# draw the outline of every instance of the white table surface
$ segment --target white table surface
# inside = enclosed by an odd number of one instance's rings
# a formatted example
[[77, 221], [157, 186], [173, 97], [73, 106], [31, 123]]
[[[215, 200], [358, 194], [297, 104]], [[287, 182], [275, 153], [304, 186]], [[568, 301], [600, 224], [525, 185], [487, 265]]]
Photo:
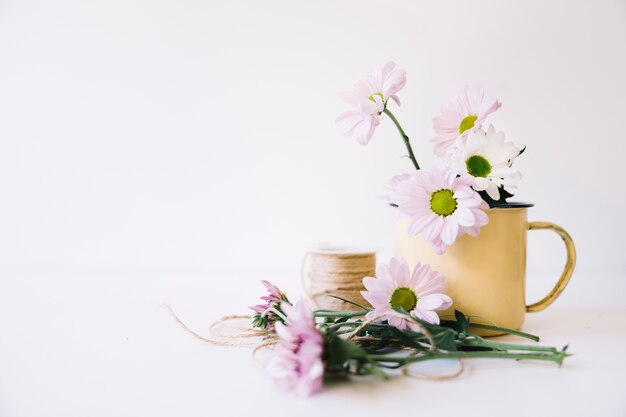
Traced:
[[254, 303], [262, 290], [256, 279], [271, 279], [296, 299], [298, 291], [296, 272], [239, 273], [158, 271], [152, 272], [114, 271], [32, 272], [0, 270], [0, 417], [89, 416], [248, 416], [314, 415], [347, 416], [393, 415], [406, 416], [493, 415], [626, 416], [626, 331], [625, 276], [618, 274], [576, 272], [570, 287], [556, 304], [544, 312], [528, 316], [524, 330], [541, 335], [545, 344], [560, 346], [569, 343], [572, 356], [561, 369], [550, 363], [485, 360], [466, 361], [466, 372], [457, 379], [437, 382], [396, 377], [389, 381], [367, 380], [333, 384], [316, 396], [304, 399], [279, 391], [267, 377], [262, 366], [251, 357], [249, 349], [216, 347], [201, 343], [181, 330], [160, 305], [167, 301], [189, 326], [208, 336], [207, 326], [216, 318], [227, 313], [247, 313], [245, 307]]

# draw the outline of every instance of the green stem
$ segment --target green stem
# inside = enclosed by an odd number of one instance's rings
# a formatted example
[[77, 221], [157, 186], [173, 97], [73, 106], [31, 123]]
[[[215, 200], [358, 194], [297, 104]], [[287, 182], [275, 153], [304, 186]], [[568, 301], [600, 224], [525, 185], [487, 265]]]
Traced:
[[353, 330], [351, 329], [349, 330], [341, 330], [336, 332], [335, 334], [338, 335], [348, 334], [352, 332]]
[[368, 308], [364, 306], [354, 302], [338, 296], [332, 295], [327, 295], [327, 296], [344, 302], [355, 306], [360, 308], [364, 310], [369, 310]]
[[553, 347], [538, 346], [528, 345], [522, 345], [510, 344], [492, 341], [480, 338], [475, 339], [465, 339], [463, 343], [466, 346], [473, 346], [486, 347], [494, 349], [500, 351], [507, 351], [511, 350], [516, 351], [528, 351], [541, 352], [558, 353], [557, 349]]
[[325, 318], [335, 318], [356, 317], [365, 315], [368, 311], [367, 310], [351, 312], [343, 312], [323, 310], [318, 310], [314, 312], [314, 317]]
[[[363, 323], [359, 321], [347, 321], [345, 322], [337, 323], [330, 325], [328, 325], [327, 329], [340, 329], [344, 327], [348, 327], [352, 328], [361, 326]], [[379, 328], [385, 329], [389, 327], [388, 325], [373, 323], [369, 323], [364, 330], [366, 331], [369, 329], [381, 329]]]
[[[489, 340], [476, 336], [471, 336], [471, 337], [464, 339], [462, 343], [463, 346], [478, 347], [485, 347], [499, 351], [516, 351], [539, 352], [558, 353], [558, 349], [554, 347], [544, 346], [526, 345], [510, 344]], [[360, 326], [362, 323], [359, 321], [348, 321], [346, 322], [336, 323], [328, 326], [328, 329], [340, 329], [344, 327], [348, 327], [352, 328]], [[390, 325], [370, 323], [367, 327], [370, 328], [388, 328]], [[419, 334], [415, 341], [422, 342], [428, 342], [428, 338], [420, 336]]]
[[386, 108], [382, 111], [391, 119], [397, 128], [407, 149], [408, 155], [412, 162], [416, 170], [420, 169], [419, 165], [416, 160], [411, 146], [409, 140], [409, 138], [404, 131], [395, 116]]
[[344, 327], [357, 327], [361, 325], [361, 323], [359, 322], [341, 322], [343, 323], [338, 323], [330, 325], [327, 327], [329, 330], [340, 329]]
[[388, 363], [397, 363], [402, 366], [408, 364], [434, 359], [453, 359], [476, 358], [490, 358], [509, 359], [522, 360], [526, 359], [552, 361], [556, 363], [560, 366], [566, 356], [570, 356], [564, 352], [550, 353], [516, 353], [496, 351], [479, 351], [465, 352], [461, 351], [439, 352], [435, 352], [429, 351], [417, 356], [399, 357], [380, 355], [369, 355], [369, 359], [377, 362]]
[[516, 330], [491, 325], [476, 323], [470, 323], [469, 326], [471, 328], [477, 328], [496, 331], [506, 333], [517, 336], [527, 338], [534, 341], [538, 342], [541, 340], [538, 336]]

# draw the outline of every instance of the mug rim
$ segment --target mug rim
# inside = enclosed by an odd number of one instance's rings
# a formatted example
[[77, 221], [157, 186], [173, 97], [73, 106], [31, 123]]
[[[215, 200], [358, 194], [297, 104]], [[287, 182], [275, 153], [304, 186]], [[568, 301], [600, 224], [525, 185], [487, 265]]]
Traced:
[[[506, 209], [523, 208], [527, 208], [534, 207], [534, 203], [520, 202], [508, 202], [506, 203], [501, 203], [494, 205], [489, 205], [489, 209]], [[389, 203], [389, 206], [396, 208], [398, 207], [398, 205], [394, 203]]]
[[506, 203], [501, 203], [493, 205], [489, 205], [490, 210], [491, 209], [505, 209], [522, 208], [526, 208], [533, 207], [535, 203], [519, 202], [508, 202]]

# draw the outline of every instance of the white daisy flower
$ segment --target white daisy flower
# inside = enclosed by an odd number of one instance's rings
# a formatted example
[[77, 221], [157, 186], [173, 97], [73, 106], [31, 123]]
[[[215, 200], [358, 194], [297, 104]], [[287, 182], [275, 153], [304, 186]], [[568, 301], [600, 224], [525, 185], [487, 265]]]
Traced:
[[465, 143], [457, 142], [456, 147], [450, 151], [449, 158], [451, 166], [461, 177], [471, 179], [473, 183], [472, 188], [477, 191], [486, 191], [490, 198], [496, 201], [500, 199], [500, 187], [516, 187], [515, 182], [521, 179], [521, 173], [511, 167], [514, 160], [522, 151], [511, 142], [506, 142], [503, 132], [496, 132], [494, 126], [490, 125], [487, 131], [480, 129], [469, 135]]

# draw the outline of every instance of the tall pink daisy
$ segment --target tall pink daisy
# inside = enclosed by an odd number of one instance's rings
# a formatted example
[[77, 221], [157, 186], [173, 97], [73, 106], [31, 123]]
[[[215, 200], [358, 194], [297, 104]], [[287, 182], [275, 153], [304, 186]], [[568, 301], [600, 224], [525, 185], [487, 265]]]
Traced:
[[411, 217], [407, 233], [412, 236], [419, 235], [430, 243], [436, 253], [441, 254], [461, 236], [467, 233], [472, 236], [478, 235], [479, 229], [489, 221], [485, 211], [489, 207], [476, 191], [472, 189], [473, 181], [468, 178], [457, 177], [456, 173], [443, 166], [439, 166], [430, 171], [421, 170], [412, 173], [410, 178], [406, 179], [398, 184], [398, 190], [392, 194], [391, 201], [397, 205], [399, 211], [402, 215]]
[[436, 311], [448, 309], [452, 304], [452, 299], [444, 293], [444, 278], [437, 272], [432, 270], [430, 266], [417, 263], [411, 272], [405, 259], [392, 258], [388, 265], [382, 264], [377, 267], [376, 278], [370, 277], [364, 277], [363, 283], [367, 290], [360, 293], [375, 308], [366, 314], [366, 318], [381, 321], [387, 320], [389, 324], [402, 330], [409, 329], [416, 331], [421, 331], [417, 325], [406, 319], [393, 314], [394, 310], [401, 308], [414, 317], [432, 324], [439, 324], [440, 320]]
[[475, 132], [484, 122], [488, 115], [496, 111], [502, 104], [496, 99], [485, 97], [483, 88], [479, 86], [470, 87], [466, 86], [464, 90], [457, 95], [448, 105], [442, 106], [441, 111], [441, 115], [433, 118], [433, 126], [437, 135], [431, 140], [434, 144], [434, 152], [439, 156], [444, 156], [447, 150], [455, 144], [457, 138], [465, 139], [467, 134], [471, 132]]
[[380, 118], [378, 106], [375, 102], [364, 100], [356, 104], [354, 108], [343, 113], [336, 119], [336, 123], [340, 128], [343, 135], [347, 137], [354, 137], [358, 143], [362, 145], [367, 145], [371, 139], [374, 133], [376, 128], [380, 123]]
[[369, 76], [356, 82], [351, 91], [345, 92], [341, 97], [354, 108], [343, 113], [337, 118], [336, 123], [340, 126], [343, 135], [355, 138], [359, 144], [365, 145], [369, 143], [377, 126], [380, 122], [380, 114], [386, 109], [389, 99], [400, 105], [400, 101], [397, 94], [406, 84], [406, 74], [404, 70], [397, 69], [394, 62], [390, 61], [378, 68]]
[[323, 386], [324, 364], [322, 359], [324, 339], [318, 330], [312, 312], [301, 302], [295, 306], [285, 303], [280, 306], [286, 317], [286, 324], [278, 322], [274, 325], [276, 332], [281, 339], [276, 349], [276, 355], [268, 365], [268, 373], [281, 389], [294, 391], [297, 395], [306, 396], [319, 392]]
[[389, 99], [392, 99], [397, 105], [401, 105], [397, 93], [406, 85], [406, 71], [395, 68], [396, 64], [391, 60], [382, 66], [374, 70], [372, 74], [365, 79], [360, 80], [355, 83], [352, 90], [342, 94], [344, 100], [350, 104], [355, 105], [364, 100], [368, 100], [377, 104], [379, 113], [383, 111], [387, 104]]

